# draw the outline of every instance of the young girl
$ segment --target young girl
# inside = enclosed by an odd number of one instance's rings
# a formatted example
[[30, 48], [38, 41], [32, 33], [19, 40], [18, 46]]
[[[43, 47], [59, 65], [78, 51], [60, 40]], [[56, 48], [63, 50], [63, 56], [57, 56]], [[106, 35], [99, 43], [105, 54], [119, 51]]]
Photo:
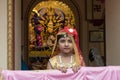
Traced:
[[80, 69], [81, 66], [85, 66], [85, 64], [83, 60], [83, 58], [81, 54], [81, 52], [79, 48], [78, 35], [76, 30], [71, 28], [65, 27], [64, 29], [59, 31], [57, 35], [57, 36], [53, 49], [52, 54], [52, 58], [50, 58], [48, 64], [47, 68], [50, 69], [57, 69], [63, 72], [67, 72], [68, 67], [69, 68], [72, 68], [73, 71], [76, 72]]

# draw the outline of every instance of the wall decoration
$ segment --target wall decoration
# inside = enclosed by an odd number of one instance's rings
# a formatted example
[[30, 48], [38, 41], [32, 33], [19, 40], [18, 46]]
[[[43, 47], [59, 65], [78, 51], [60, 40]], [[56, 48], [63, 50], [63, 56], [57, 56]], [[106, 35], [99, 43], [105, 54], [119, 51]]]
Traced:
[[[66, 26], [70, 28], [73, 28], [75, 24], [75, 19], [74, 15], [72, 11], [69, 7], [69, 6], [62, 2], [57, 1], [53, 1], [49, 0], [50, 1], [44, 1], [40, 2], [34, 6], [35, 7], [31, 10], [28, 22], [28, 47], [27, 45], [28, 51], [28, 55], [27, 53], [29, 68], [33, 70], [38, 69], [46, 69], [47, 67], [47, 62], [49, 58], [51, 55], [54, 44], [56, 37], [56, 33], [57, 35], [58, 31], [64, 28], [64, 26]], [[44, 62], [40, 62], [44, 60], [44, 59], [41, 60], [42, 57], [46, 57], [46, 58]], [[41, 68], [40, 64], [44, 64], [43, 65], [45, 64], [45, 66]]]
[[99, 31], [95, 30], [96, 31], [90, 31], [89, 34], [89, 41], [92, 42], [103, 42], [104, 40], [104, 32], [103, 31]]
[[93, 0], [93, 7], [92, 5], [93, 9], [93, 19], [95, 20], [99, 20], [104, 19], [105, 10], [104, 12], [105, 2], [104, 4], [103, 0]]
[[105, 6], [105, 0], [86, 0], [86, 5], [85, 3], [86, 7], [86, 19], [89, 20], [103, 20], [104, 19], [105, 9], [104, 10]]

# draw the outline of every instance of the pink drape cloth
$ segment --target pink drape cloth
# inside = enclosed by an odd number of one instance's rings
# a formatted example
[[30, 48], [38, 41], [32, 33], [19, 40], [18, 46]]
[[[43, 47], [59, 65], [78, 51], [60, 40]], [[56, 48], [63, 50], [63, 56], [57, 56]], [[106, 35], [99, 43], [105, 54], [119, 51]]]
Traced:
[[76, 73], [72, 73], [74, 72], [70, 69], [68, 69], [67, 73], [61, 73], [60, 71], [56, 70], [47, 70], [31, 71], [24, 71], [14, 70], [16, 71], [8, 70], [4, 70], [0, 73], [4, 76], [5, 80], [120, 80], [120, 66], [107, 66], [105, 67], [83, 67]]

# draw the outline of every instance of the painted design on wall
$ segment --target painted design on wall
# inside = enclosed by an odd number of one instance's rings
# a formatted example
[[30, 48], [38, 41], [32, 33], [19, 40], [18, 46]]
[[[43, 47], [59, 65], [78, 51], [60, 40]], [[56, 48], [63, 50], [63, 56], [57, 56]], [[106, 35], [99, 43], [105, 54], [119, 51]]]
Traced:
[[[58, 31], [65, 27], [66, 26], [71, 27], [75, 26], [75, 21], [74, 16], [71, 10], [65, 3], [57, 1], [44, 1], [39, 3], [32, 9], [32, 11], [30, 13], [28, 27], [28, 58], [30, 62], [30, 63], [39, 65], [41, 64], [40, 61], [36, 61], [41, 59], [39, 58], [42, 57], [48, 57], [47, 59], [48, 59], [50, 55], [52, 50], [53, 45], [56, 38], [55, 38]], [[36, 58], [38, 60], [35, 60]], [[34, 57], [35, 59], [33, 59]], [[46, 60], [45, 62], [47, 62]], [[45, 66], [44, 67], [45, 69]]]

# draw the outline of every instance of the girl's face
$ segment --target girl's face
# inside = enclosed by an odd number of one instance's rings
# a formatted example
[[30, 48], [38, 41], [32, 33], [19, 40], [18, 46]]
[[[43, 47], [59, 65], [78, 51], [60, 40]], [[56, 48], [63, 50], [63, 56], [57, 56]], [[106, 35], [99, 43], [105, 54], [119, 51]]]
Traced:
[[58, 48], [59, 48], [61, 53], [66, 53], [64, 54], [71, 53], [73, 52], [73, 45], [72, 40], [68, 37], [61, 37], [58, 41]]

